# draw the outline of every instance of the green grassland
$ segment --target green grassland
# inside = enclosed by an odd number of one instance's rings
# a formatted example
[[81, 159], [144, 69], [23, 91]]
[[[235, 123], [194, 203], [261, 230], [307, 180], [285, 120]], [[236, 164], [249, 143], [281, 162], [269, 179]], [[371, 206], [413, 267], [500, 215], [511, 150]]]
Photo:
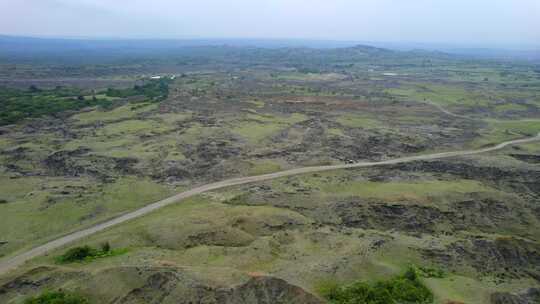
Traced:
[[0, 225], [3, 239], [10, 240], [9, 244], [1, 248], [2, 255], [25, 249], [29, 246], [34, 246], [44, 241], [121, 214], [126, 211], [142, 207], [150, 202], [156, 201], [167, 196], [172, 190], [148, 180], [131, 178], [123, 178], [102, 187], [85, 178], [64, 180], [60, 178], [50, 179], [45, 181], [34, 178], [22, 178], [14, 179], [2, 178], [2, 198], [10, 203], [0, 205], [4, 219]]
[[288, 117], [279, 117], [268, 115], [261, 115], [255, 112], [251, 112], [246, 115], [243, 121], [237, 124], [232, 130], [233, 132], [246, 139], [252, 144], [256, 144], [265, 139], [292, 125], [293, 124], [301, 122], [307, 119], [305, 115], [297, 113], [293, 113]]
[[449, 195], [451, 193], [468, 193], [476, 191], [492, 191], [495, 189], [488, 189], [480, 183], [470, 180], [444, 181], [429, 180], [417, 182], [387, 182], [383, 183], [377, 182], [355, 182], [335, 184], [327, 184], [319, 186], [323, 192], [332, 195], [339, 193], [340, 196], [358, 196], [368, 198], [373, 198], [398, 201], [401, 200], [413, 200], [418, 202], [423, 201], [430, 197]]
[[488, 127], [480, 131], [482, 136], [473, 143], [474, 146], [482, 146], [495, 144], [512, 139], [535, 136], [540, 133], [540, 120], [487, 120]]
[[149, 104], [151, 105], [140, 104], [136, 105], [128, 104], [127, 105], [121, 106], [112, 110], [104, 110], [98, 109], [86, 112], [72, 116], [73, 119], [77, 120], [79, 124], [89, 124], [99, 122], [107, 123], [106, 122], [135, 118], [137, 115], [157, 108], [157, 104]]
[[367, 117], [363, 117], [360, 115], [346, 114], [339, 117], [336, 121], [344, 126], [350, 128], [363, 128], [367, 129], [369, 128], [374, 129], [383, 128], [385, 124], [375, 119]]

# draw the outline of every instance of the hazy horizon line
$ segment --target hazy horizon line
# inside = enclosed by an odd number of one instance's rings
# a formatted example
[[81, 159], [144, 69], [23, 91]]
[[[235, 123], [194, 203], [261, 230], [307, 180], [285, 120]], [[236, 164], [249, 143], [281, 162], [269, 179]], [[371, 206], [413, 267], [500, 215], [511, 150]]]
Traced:
[[493, 43], [448, 42], [428, 41], [414, 41], [400, 40], [387, 41], [381, 40], [377, 41], [365, 40], [343, 39], [317, 38], [271, 37], [237, 37], [185, 36], [172, 36], [168, 37], [164, 36], [138, 36], [134, 35], [126, 36], [91, 36], [79, 35], [75, 36], [69, 35], [46, 35], [24, 34], [6, 34], [0, 33], [0, 37], [24, 38], [37, 39], [54, 39], [77, 40], [110, 41], [135, 41], [139, 40], [156, 41], [245, 41], [291, 42], [334, 43], [355, 45], [366, 45], [378, 47], [381, 45], [400, 47], [411, 47], [415, 46], [420, 47], [422, 46], [431, 48], [442, 47], [447, 48], [492, 49], [522, 51], [533, 51], [540, 50], [540, 44]]

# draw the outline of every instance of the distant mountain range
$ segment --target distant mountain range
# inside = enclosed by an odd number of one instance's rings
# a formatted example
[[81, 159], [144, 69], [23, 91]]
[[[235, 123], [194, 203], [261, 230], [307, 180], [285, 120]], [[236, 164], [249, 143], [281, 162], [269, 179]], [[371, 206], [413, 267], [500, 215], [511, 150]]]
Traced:
[[0, 60], [5, 57], [29, 59], [34, 57], [85, 54], [102, 54], [106, 52], [108, 56], [123, 56], [127, 54], [135, 56], [154, 54], [175, 53], [181, 49], [206, 46], [250, 47], [270, 49], [289, 48], [338, 49], [345, 49], [357, 47], [360, 43], [363, 48], [368, 49], [367, 45], [373, 46], [379, 52], [384, 49], [441, 55], [444, 53], [474, 58], [513, 60], [540, 61], [540, 48], [524, 50], [495, 48], [480, 48], [454, 47], [450, 45], [438, 45], [426, 44], [369, 42], [309, 40], [263, 39], [158, 39], [95, 39], [73, 38], [45, 38], [10, 36], [0, 35]]

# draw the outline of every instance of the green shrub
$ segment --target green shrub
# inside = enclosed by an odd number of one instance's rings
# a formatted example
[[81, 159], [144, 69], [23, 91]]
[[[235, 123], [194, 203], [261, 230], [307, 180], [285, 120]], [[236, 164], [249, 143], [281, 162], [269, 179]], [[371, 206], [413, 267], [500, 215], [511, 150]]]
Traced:
[[69, 249], [69, 250], [58, 258], [60, 262], [68, 263], [73, 262], [82, 261], [89, 257], [95, 256], [98, 252], [96, 250], [88, 246], [85, 246], [81, 247], [77, 247]]
[[24, 301], [24, 304], [87, 304], [90, 302], [85, 298], [75, 294], [66, 293], [62, 291], [56, 291], [54, 292], [45, 292], [40, 295], [36, 297], [29, 298]]
[[419, 279], [418, 273], [414, 268], [410, 268], [401, 276], [385, 281], [381, 281], [371, 284], [364, 282], [356, 282], [350, 285], [345, 286], [330, 288], [323, 292], [323, 296], [332, 304], [414, 304], [423, 304], [432, 303], [434, 299], [432, 293]]
[[109, 242], [105, 242], [101, 244], [101, 250], [103, 253], [107, 253], [111, 251], [111, 247]]
[[62, 255], [57, 257], [56, 261], [61, 264], [65, 263], [84, 262], [89, 262], [99, 258], [102, 258], [120, 255], [129, 251], [126, 249], [112, 249], [109, 242], [105, 242], [101, 244], [101, 249], [96, 249], [89, 246], [85, 246], [72, 248], [67, 251]]
[[116, 97], [125, 98], [135, 96], [142, 96], [146, 97], [152, 101], [156, 101], [157, 102], [165, 100], [168, 96], [169, 92], [169, 85], [170, 79], [164, 78], [157, 80], [151, 80], [146, 82], [143, 86], [136, 85], [132, 88], [122, 89], [117, 89], [109, 88], [105, 94], [110, 97]]
[[422, 277], [429, 278], [444, 278], [446, 275], [446, 273], [442, 270], [438, 268], [430, 267], [419, 267], [418, 269], [419, 273]]

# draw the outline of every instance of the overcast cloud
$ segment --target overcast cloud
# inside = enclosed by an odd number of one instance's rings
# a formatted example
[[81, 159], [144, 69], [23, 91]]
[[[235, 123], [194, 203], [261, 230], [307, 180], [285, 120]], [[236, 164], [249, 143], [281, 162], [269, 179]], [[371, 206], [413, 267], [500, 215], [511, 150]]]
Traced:
[[0, 33], [12, 35], [145, 38], [296, 38], [342, 40], [445, 43], [487, 45], [540, 45], [540, 0], [227, 0], [77, 0], [0, 0]]

